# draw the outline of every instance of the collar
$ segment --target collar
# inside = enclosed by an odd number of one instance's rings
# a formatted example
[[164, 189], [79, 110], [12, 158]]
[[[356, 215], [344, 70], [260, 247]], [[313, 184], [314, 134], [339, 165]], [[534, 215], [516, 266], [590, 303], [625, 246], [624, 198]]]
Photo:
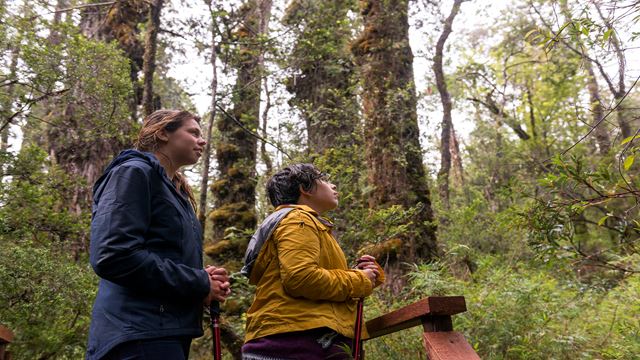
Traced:
[[309, 213], [319, 220], [324, 225], [329, 227], [333, 227], [334, 226], [332, 222], [327, 219], [322, 217], [314, 210], [310, 207], [306, 205], [288, 204], [278, 206], [275, 210], [277, 211], [283, 208], [293, 208], [304, 211]]

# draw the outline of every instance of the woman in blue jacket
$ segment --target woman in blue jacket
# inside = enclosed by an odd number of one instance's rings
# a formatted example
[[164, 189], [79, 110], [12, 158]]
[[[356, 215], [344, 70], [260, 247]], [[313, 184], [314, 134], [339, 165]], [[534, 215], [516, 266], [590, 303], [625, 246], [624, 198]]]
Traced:
[[100, 280], [97, 296], [94, 304], [86, 359], [187, 359], [191, 339], [202, 335], [202, 309], [212, 301], [224, 301], [230, 290], [226, 271], [221, 268], [210, 267], [203, 269], [201, 228], [195, 214], [195, 200], [186, 180], [179, 170], [181, 166], [197, 163], [206, 143], [202, 137], [198, 117], [186, 111], [160, 110], [146, 117], [134, 150], [123, 151], [114, 159], [94, 186], [94, 198], [91, 228], [90, 262]]

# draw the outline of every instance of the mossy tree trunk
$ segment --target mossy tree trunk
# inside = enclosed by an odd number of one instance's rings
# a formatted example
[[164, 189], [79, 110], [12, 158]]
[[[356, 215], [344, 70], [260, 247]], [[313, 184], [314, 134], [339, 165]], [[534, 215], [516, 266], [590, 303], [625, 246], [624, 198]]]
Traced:
[[205, 251], [216, 263], [223, 263], [231, 272], [239, 269], [249, 238], [244, 232], [253, 230], [256, 225], [255, 203], [257, 140], [249, 131], [255, 133], [259, 128], [259, 119], [261, 84], [263, 73], [263, 47], [259, 45], [266, 33], [270, 14], [271, 0], [250, 0], [245, 2], [239, 12], [241, 18], [239, 27], [234, 31], [236, 50], [230, 65], [238, 72], [232, 99], [234, 105], [231, 114], [225, 114], [218, 119], [217, 126], [221, 138], [216, 147], [216, 156], [219, 173], [218, 179], [212, 184], [211, 189], [215, 199], [213, 211], [209, 215], [213, 224], [213, 245], [205, 247]]
[[407, 208], [419, 206], [419, 210], [411, 219], [410, 231], [406, 232], [398, 239], [388, 241], [401, 241], [399, 258], [403, 261], [430, 260], [437, 256], [436, 236], [429, 190], [427, 183], [420, 144], [416, 109], [417, 103], [413, 69], [413, 56], [408, 39], [408, 1], [370, 0], [360, 2], [364, 23], [364, 30], [352, 47], [362, 72], [362, 96], [365, 127], [364, 132], [369, 181], [373, 188], [369, 194], [369, 207], [376, 209], [398, 204]]
[[[139, 73], [143, 66], [144, 46], [140, 39], [138, 24], [146, 22], [149, 9], [148, 0], [125, 0], [116, 2], [108, 7], [103, 4], [84, 8], [81, 15], [80, 26], [83, 34], [88, 38], [107, 42], [116, 41], [130, 61], [130, 77], [133, 88], [133, 96], [129, 103], [131, 118], [134, 122], [138, 120], [138, 106], [140, 105], [144, 89], [138, 84]], [[102, 1], [91, 1], [99, 3]]]
[[287, 79], [287, 90], [294, 95], [290, 103], [298, 109], [305, 122], [307, 131], [309, 157], [321, 170], [330, 174], [330, 179], [337, 187], [341, 197], [348, 200], [342, 201], [338, 209], [329, 215], [334, 219], [336, 233], [347, 253], [356, 252], [361, 244], [361, 239], [352, 238], [346, 235], [348, 223], [352, 216], [360, 216], [367, 205], [363, 200], [359, 178], [366, 168], [362, 148], [362, 127], [360, 123], [359, 106], [356, 95], [357, 81], [356, 68], [352, 61], [348, 46], [352, 40], [354, 24], [347, 16], [349, 11], [355, 7], [353, 1], [333, 0], [321, 2], [294, 1], [289, 4], [283, 22], [292, 30], [295, 37], [295, 44], [292, 52], [287, 58], [288, 68], [293, 70], [292, 76]]
[[284, 23], [297, 30], [295, 46], [289, 57], [289, 67], [294, 70], [293, 76], [287, 80], [287, 90], [294, 94], [291, 103], [301, 111], [307, 127], [309, 151], [312, 157], [324, 154], [326, 150], [334, 147], [353, 144], [358, 122], [358, 107], [354, 91], [355, 85], [355, 68], [348, 50], [348, 45], [351, 40], [352, 27], [346, 15], [351, 5], [350, 1], [333, 0], [321, 2], [294, 1], [288, 7]]
[[[129, 109], [132, 119], [121, 118], [122, 111], [117, 103], [106, 104], [103, 99], [97, 98], [85, 89], [92, 80], [85, 81], [81, 79], [71, 86], [70, 92], [72, 101], [67, 101], [56, 107], [52, 105], [45, 116], [56, 126], [49, 126], [46, 131], [46, 143], [51, 159], [74, 178], [83, 180], [74, 187], [74, 192], [70, 194], [66, 205], [71, 212], [79, 216], [90, 212], [92, 197], [91, 188], [113, 156], [131, 144], [132, 134], [135, 127], [137, 101], [129, 103]], [[142, 59], [142, 47], [138, 39], [137, 24], [144, 20], [147, 7], [144, 1], [131, 0], [116, 3], [107, 7], [101, 5], [83, 8], [80, 24], [80, 29], [86, 38], [101, 42], [117, 41], [131, 62], [130, 78], [135, 87], [139, 65], [138, 59]], [[70, 244], [72, 253], [77, 257], [80, 253], [88, 251], [88, 234], [76, 243]], [[108, 123], [96, 124], [97, 116], [105, 116], [98, 121]], [[120, 86], [113, 84], [113, 91]]]
[[143, 76], [144, 82], [142, 102], [143, 113], [144, 117], [150, 114], [157, 109], [154, 105], [153, 82], [153, 78], [156, 66], [157, 35], [160, 29], [161, 12], [163, 5], [163, 0], [154, 0], [149, 4], [148, 21], [145, 38], [143, 61]]

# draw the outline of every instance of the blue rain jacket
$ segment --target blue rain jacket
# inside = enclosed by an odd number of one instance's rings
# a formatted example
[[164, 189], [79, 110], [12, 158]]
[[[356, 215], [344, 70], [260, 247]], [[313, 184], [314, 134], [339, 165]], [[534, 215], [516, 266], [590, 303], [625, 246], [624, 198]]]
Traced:
[[197, 337], [202, 335], [202, 302], [209, 292], [208, 274], [203, 270], [202, 251], [202, 231], [195, 214], [186, 197], [178, 192], [153, 154], [126, 149], [117, 156], [94, 186], [94, 198], [91, 227], [90, 262], [95, 272], [100, 278], [99, 287], [93, 310], [86, 359], [99, 359], [115, 346], [126, 341], [163, 337]]

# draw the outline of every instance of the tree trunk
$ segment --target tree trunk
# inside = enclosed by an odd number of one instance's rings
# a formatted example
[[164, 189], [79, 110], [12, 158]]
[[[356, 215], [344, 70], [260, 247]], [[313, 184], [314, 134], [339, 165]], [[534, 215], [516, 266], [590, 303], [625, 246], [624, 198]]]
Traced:
[[149, 16], [145, 38], [143, 61], [143, 73], [144, 85], [142, 102], [143, 112], [144, 116], [150, 115], [155, 109], [154, 105], [153, 86], [153, 78], [156, 65], [157, 35], [160, 28], [161, 14], [163, 4], [163, 0], [152, 0], [152, 1], [149, 7]]
[[[353, 145], [353, 134], [357, 127], [358, 107], [354, 90], [355, 81], [354, 76], [355, 69], [350, 59], [350, 55], [346, 49], [351, 39], [351, 27], [346, 20], [350, 2], [338, 0], [320, 2], [308, 2], [294, 1], [287, 10], [284, 22], [295, 29], [302, 28], [296, 36], [296, 41], [293, 53], [289, 56], [291, 67], [296, 70], [292, 78], [288, 79], [287, 90], [295, 95], [291, 102], [300, 110], [305, 121], [308, 135], [308, 148], [312, 158], [323, 155], [327, 149], [342, 146]], [[320, 41], [323, 46], [316, 46]]]
[[356, 69], [351, 59], [348, 47], [352, 40], [353, 22], [348, 17], [348, 12], [352, 10], [353, 2], [340, 0], [310, 2], [306, 1], [293, 1], [288, 7], [283, 21], [293, 33], [295, 44], [293, 50], [287, 57], [288, 62], [287, 67], [293, 70], [293, 74], [287, 81], [287, 90], [294, 95], [289, 102], [299, 110], [306, 124], [309, 157], [322, 171], [327, 172], [340, 193], [349, 196], [349, 201], [342, 204], [330, 214], [334, 221], [334, 231], [348, 257], [354, 254], [361, 248], [363, 239], [340, 238], [340, 235], [348, 230], [350, 215], [354, 210], [360, 213], [368, 207], [362, 195], [359, 178], [366, 168], [362, 146], [362, 127], [360, 123], [359, 106], [356, 95], [357, 82]]
[[351, 48], [362, 71], [362, 95], [365, 129], [364, 133], [369, 182], [373, 187], [369, 195], [369, 205], [372, 209], [401, 205], [406, 208], [416, 206], [420, 209], [412, 219], [411, 234], [406, 233], [399, 238], [401, 244], [399, 257], [406, 261], [431, 260], [437, 256], [436, 236], [429, 190], [426, 179], [419, 137], [416, 108], [417, 103], [413, 69], [413, 57], [408, 38], [408, 1], [369, 0], [360, 2], [364, 23], [364, 30]]
[[593, 120], [592, 126], [595, 127], [595, 135], [598, 146], [598, 151], [602, 156], [609, 152], [611, 144], [606, 124], [603, 120], [604, 116], [604, 112], [600, 95], [598, 83], [592, 65], [589, 61], [585, 61], [584, 65], [588, 73], [587, 82], [587, 86], [589, 94], [590, 104], [590, 109], [592, 114]]
[[620, 127], [623, 140], [633, 135], [631, 127], [629, 123], [629, 116], [628, 112], [625, 108], [624, 99], [626, 95], [625, 73], [626, 71], [626, 58], [622, 49], [622, 45], [618, 36], [610, 21], [602, 12], [599, 3], [594, 1], [593, 3], [597, 11], [605, 25], [608, 31], [612, 31], [609, 38], [614, 50], [618, 63], [618, 81], [617, 88], [611, 90], [618, 107], [616, 113], [619, 127]]
[[[0, 153], [8, 150], [9, 145], [10, 123], [8, 122], [13, 113], [14, 94], [15, 88], [15, 83], [12, 82], [7, 86], [5, 94], [0, 95], [0, 99], [2, 99], [0, 113], [0, 124], [3, 128], [0, 132]], [[11, 81], [16, 80], [16, 73], [19, 54], [19, 49], [16, 47], [11, 47], [11, 61], [9, 67], [9, 72], [8, 79]], [[4, 173], [2, 168], [0, 168], [0, 181], [1, 181]]]
[[449, 178], [451, 166], [451, 140], [453, 131], [452, 116], [452, 102], [447, 87], [443, 69], [443, 55], [445, 42], [452, 31], [452, 25], [456, 16], [459, 11], [462, 0], [455, 0], [450, 13], [445, 21], [443, 30], [436, 44], [436, 50], [434, 58], [433, 70], [435, 75], [437, 88], [439, 92], [443, 108], [443, 114], [441, 138], [441, 166], [438, 175], [439, 192], [445, 209], [449, 209]]
[[460, 153], [459, 144], [455, 130], [452, 125], [451, 131], [450, 150], [453, 169], [452, 173], [453, 175], [453, 183], [457, 188], [462, 188], [464, 184], [464, 174], [461, 155]]
[[130, 60], [130, 77], [133, 87], [133, 96], [129, 104], [132, 122], [138, 121], [138, 112], [137, 108], [141, 101], [143, 91], [138, 82], [138, 74], [143, 65], [144, 46], [139, 39], [139, 32], [138, 25], [146, 21], [149, 6], [147, 0], [120, 0], [109, 6], [93, 6], [84, 8], [81, 14], [80, 27], [83, 34], [88, 38], [107, 42], [116, 41]]
[[222, 137], [216, 148], [216, 156], [220, 176], [211, 186], [215, 199], [215, 209], [209, 214], [213, 224], [213, 245], [206, 247], [205, 251], [214, 261], [222, 263], [231, 271], [239, 270], [248, 239], [242, 232], [256, 227], [255, 200], [257, 139], [245, 129], [255, 132], [260, 128], [259, 121], [261, 82], [263, 73], [262, 54], [262, 46], [258, 45], [266, 32], [270, 14], [271, 0], [248, 0], [240, 9], [242, 20], [239, 27], [235, 32], [237, 51], [231, 65], [238, 70], [233, 99], [234, 107], [231, 115], [223, 116], [218, 119], [217, 127]]
[[[78, 184], [69, 196], [66, 205], [72, 213], [78, 216], [90, 211], [92, 198], [91, 188], [110, 159], [129, 144], [130, 132], [133, 128], [133, 122], [129, 119], [117, 119], [122, 136], [112, 137], [95, 137], [94, 125], [84, 112], [93, 105], [102, 106], [100, 99], [91, 98], [86, 96], [82, 81], [71, 89], [73, 101], [64, 104], [62, 109], [51, 108], [47, 116], [62, 126], [49, 126], [46, 135], [50, 158], [68, 173], [73, 179], [83, 179], [87, 184]], [[135, 61], [141, 55], [139, 43], [137, 39], [137, 25], [144, 17], [145, 3], [141, 0], [118, 1], [111, 6], [94, 6], [83, 8], [80, 24], [80, 28], [84, 35], [93, 40], [106, 42], [116, 40], [132, 62], [132, 82], [137, 83], [137, 65]], [[71, 245], [71, 252], [76, 256], [88, 250], [88, 233], [86, 236]]]
[[[210, 186], [215, 198], [215, 207], [209, 216], [213, 223], [213, 244], [205, 247], [205, 252], [216, 264], [222, 264], [229, 271], [234, 272], [240, 269], [248, 241], [248, 237], [245, 232], [253, 230], [256, 225], [255, 203], [257, 139], [244, 129], [255, 132], [260, 128], [260, 96], [263, 73], [263, 47], [258, 45], [267, 31], [271, 7], [271, 0], [248, 0], [240, 10], [243, 18], [236, 32], [237, 55], [231, 64], [237, 71], [233, 100], [234, 107], [231, 115], [226, 114], [218, 118], [217, 125], [221, 138], [216, 147], [216, 156], [220, 177]], [[234, 359], [241, 359], [240, 347], [242, 343], [231, 327], [227, 327], [222, 340]]]
[[217, 59], [216, 39], [216, 20], [211, 2], [207, 2], [212, 23], [211, 28], [211, 56], [210, 61], [212, 69], [212, 78], [210, 87], [212, 96], [211, 101], [211, 105], [209, 121], [207, 125], [206, 136], [207, 143], [204, 150], [202, 172], [200, 187], [200, 202], [199, 206], [198, 219], [201, 225], [204, 234], [206, 227], [207, 198], [209, 187], [208, 183], [209, 179], [211, 148], [212, 134], [217, 112], [216, 102], [217, 100], [217, 67], [216, 63]]
[[[266, 99], [265, 106], [262, 117], [262, 122], [261, 135], [263, 139], [268, 139], [267, 123], [268, 125], [268, 114], [271, 106], [270, 90], [268, 86], [267, 80], [265, 77], [264, 82], [264, 90]], [[273, 163], [266, 149], [266, 141], [262, 140], [260, 146], [260, 157], [266, 168], [265, 175], [267, 178], [271, 176], [273, 172]]]

